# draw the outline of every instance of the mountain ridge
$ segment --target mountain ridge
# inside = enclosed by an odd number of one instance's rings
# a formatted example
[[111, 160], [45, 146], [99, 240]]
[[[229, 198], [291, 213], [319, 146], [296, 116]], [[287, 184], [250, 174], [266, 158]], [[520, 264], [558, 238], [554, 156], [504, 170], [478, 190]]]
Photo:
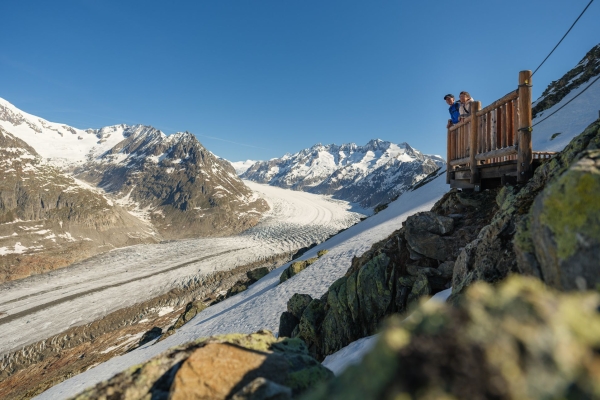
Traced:
[[[194, 135], [188, 132], [179, 132], [168, 136], [152, 126], [122, 124], [94, 129], [77, 129], [64, 124], [50, 122], [20, 110], [4, 99], [0, 99], [0, 152], [5, 153], [4, 162], [0, 168], [4, 177], [0, 190], [0, 219], [5, 225], [0, 230], [0, 252], [3, 256], [0, 266], [4, 272], [0, 280], [11, 280], [65, 266], [103, 251], [138, 243], [152, 243], [162, 240], [237, 234], [257, 224], [268, 205], [241, 181], [230, 164], [204, 148]], [[48, 186], [23, 185], [23, 180], [32, 182], [39, 178], [46, 180], [39, 184]], [[35, 172], [35, 176], [23, 175], [22, 171]], [[54, 254], [65, 253], [56, 260]], [[36, 260], [32, 267], [30, 259]]]
[[248, 168], [241, 176], [245, 179], [293, 190], [301, 190], [317, 194], [331, 195], [335, 198], [357, 203], [364, 207], [374, 207], [383, 202], [387, 202], [403, 192], [423, 178], [436, 170], [444, 164], [443, 159], [438, 156], [426, 156], [405, 142], [397, 144], [379, 139], [372, 139], [363, 146], [352, 143], [323, 145], [319, 143], [293, 154], [287, 154], [279, 158], [257, 162]]

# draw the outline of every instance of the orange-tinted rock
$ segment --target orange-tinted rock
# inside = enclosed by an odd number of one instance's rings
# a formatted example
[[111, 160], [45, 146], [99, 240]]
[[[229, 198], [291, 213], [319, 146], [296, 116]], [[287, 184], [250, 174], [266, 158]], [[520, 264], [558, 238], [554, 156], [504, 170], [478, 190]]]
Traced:
[[279, 384], [283, 384], [288, 370], [288, 364], [284, 357], [280, 355], [248, 349], [227, 343], [210, 343], [205, 346], [194, 351], [177, 372], [171, 390], [171, 400], [208, 399], [224, 399], [236, 393], [258, 377], [262, 377]]

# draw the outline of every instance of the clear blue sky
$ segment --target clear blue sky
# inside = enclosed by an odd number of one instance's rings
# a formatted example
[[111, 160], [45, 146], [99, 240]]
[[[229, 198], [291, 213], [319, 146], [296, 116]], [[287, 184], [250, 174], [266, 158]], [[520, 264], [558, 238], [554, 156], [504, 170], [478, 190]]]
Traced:
[[[274, 158], [319, 143], [365, 143], [373, 137], [399, 143], [405, 141], [423, 152], [445, 155], [445, 125], [448, 115], [442, 95], [467, 90], [485, 105], [516, 88], [519, 70], [536, 68], [584, 8], [589, 0], [517, 0], [465, 2], [431, 1], [272, 0], [125, 1], [121, 0], [2, 1], [0, 5], [0, 96], [23, 110], [54, 122], [60, 122], [80, 128], [95, 128], [122, 123], [153, 125], [168, 134], [186, 130], [196, 134], [206, 148], [231, 161]], [[600, 2], [594, 2], [561, 46], [534, 77], [534, 98], [540, 95], [547, 85], [573, 67], [600, 39]]]

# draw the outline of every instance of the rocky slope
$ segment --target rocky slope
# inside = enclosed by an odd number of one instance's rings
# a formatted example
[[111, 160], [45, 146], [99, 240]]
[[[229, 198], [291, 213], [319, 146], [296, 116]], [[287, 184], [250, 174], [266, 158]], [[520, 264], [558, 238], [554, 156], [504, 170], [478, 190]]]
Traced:
[[204, 148], [191, 133], [179, 133], [169, 136], [152, 127], [119, 125], [97, 129], [82, 130], [51, 122], [24, 112], [0, 98], [0, 151], [3, 155], [1, 169], [3, 180], [0, 189], [0, 266], [0, 282], [54, 269], [113, 248], [168, 239], [236, 234], [255, 225], [268, 205], [244, 185], [228, 162], [217, 157]]
[[593, 77], [600, 75], [600, 44], [590, 50], [578, 64], [557, 81], [553, 81], [546, 89], [541, 96], [533, 105], [532, 112], [533, 118], [544, 116], [544, 111], [559, 103], [563, 99], [572, 91], [583, 85], [590, 83]]
[[93, 158], [74, 171], [76, 176], [101, 187], [121, 204], [148, 221], [167, 239], [201, 236], [220, 236], [237, 233], [255, 225], [264, 211], [268, 208], [265, 201], [255, 196], [251, 190], [242, 183], [229, 163], [216, 157], [204, 148], [192, 134], [186, 132], [167, 136], [154, 128], [141, 125], [127, 128], [124, 132], [126, 138], [101, 156]]
[[275, 159], [254, 163], [241, 177], [258, 182], [295, 190], [302, 190], [314, 193], [331, 195], [335, 198], [358, 203], [365, 207], [374, 207], [378, 204], [388, 202], [437, 169], [443, 164], [443, 160], [436, 156], [426, 156], [405, 143], [398, 145], [376, 139], [371, 141], [364, 146], [358, 146], [352, 143], [339, 146], [333, 144], [324, 146], [319, 144], [294, 154]]
[[388, 321], [375, 347], [363, 360], [360, 365], [348, 368], [342, 375], [300, 398], [313, 400], [326, 399], [499, 399], [595, 399], [600, 398], [600, 295], [596, 292], [564, 294], [550, 290], [537, 280], [513, 277], [496, 287], [480, 282], [469, 289], [461, 303], [454, 307], [432, 303], [423, 305], [406, 322], [397, 316]]
[[335, 282], [320, 299], [314, 299], [305, 294], [295, 294], [287, 303], [287, 312], [281, 314], [279, 336], [299, 337], [306, 342], [312, 355], [320, 360], [356, 340], [376, 333], [382, 320], [387, 316], [405, 312], [415, 305], [419, 298], [431, 295], [450, 287], [453, 275], [454, 261], [465, 246], [476, 238], [480, 230], [488, 224], [497, 208], [494, 199], [496, 192], [488, 191], [481, 194], [468, 194], [453, 190], [440, 199], [430, 212], [418, 213], [408, 218], [401, 228], [383, 241], [375, 244], [368, 252], [354, 259], [350, 268], [344, 277]]
[[63, 173], [57, 168], [44, 162], [34, 149], [0, 127], [0, 223], [0, 282], [15, 279], [61, 267], [103, 251], [118, 247], [145, 242], [156, 242], [158, 236], [152, 227], [144, 223], [108, 200], [97, 190]]

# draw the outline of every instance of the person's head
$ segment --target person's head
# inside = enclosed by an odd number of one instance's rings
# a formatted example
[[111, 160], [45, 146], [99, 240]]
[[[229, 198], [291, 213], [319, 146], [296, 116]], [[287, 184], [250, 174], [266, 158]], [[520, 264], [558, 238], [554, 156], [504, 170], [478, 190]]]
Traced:
[[454, 96], [451, 94], [446, 94], [448, 95], [444, 96], [444, 99], [448, 105], [450, 105], [454, 104]]
[[472, 99], [469, 93], [465, 91], [461, 91], [459, 97], [461, 102], [464, 103]]

